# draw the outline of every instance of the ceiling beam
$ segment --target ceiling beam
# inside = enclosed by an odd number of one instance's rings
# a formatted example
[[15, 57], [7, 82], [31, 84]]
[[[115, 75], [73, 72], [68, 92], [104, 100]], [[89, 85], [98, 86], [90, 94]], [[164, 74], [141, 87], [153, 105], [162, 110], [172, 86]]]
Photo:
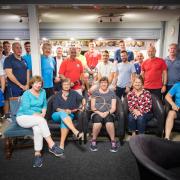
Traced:
[[103, 4], [113, 4], [130, 5], [176, 5], [180, 4], [180, 1], [174, 0], [102, 0], [85, 0], [87, 1], [81, 0], [49, 0], [32, 0], [28, 1], [20, 0], [13, 1], [15, 0], [0, 0], [0, 4]]

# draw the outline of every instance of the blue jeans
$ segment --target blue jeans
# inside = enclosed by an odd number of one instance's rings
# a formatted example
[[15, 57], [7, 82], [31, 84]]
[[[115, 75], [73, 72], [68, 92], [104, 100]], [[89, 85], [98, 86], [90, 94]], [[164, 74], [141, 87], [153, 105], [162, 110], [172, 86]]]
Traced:
[[21, 98], [20, 97], [15, 100], [10, 100], [9, 103], [10, 101], [10, 106], [11, 118], [14, 123], [16, 120], [16, 115], [19, 108], [21, 102]]
[[68, 128], [64, 122], [64, 119], [68, 117], [70, 117], [73, 121], [74, 115], [73, 113], [69, 114], [65, 113], [67, 112], [59, 111], [61, 112], [55, 112], [52, 114], [52, 118], [54, 122], [59, 123], [60, 123], [60, 128]]
[[147, 121], [151, 119], [153, 116], [154, 115], [150, 112], [146, 113], [141, 116], [137, 116], [139, 117], [135, 118], [132, 113], [129, 113], [128, 116], [128, 125], [129, 131], [134, 131], [139, 130], [137, 131], [141, 134], [145, 132]]

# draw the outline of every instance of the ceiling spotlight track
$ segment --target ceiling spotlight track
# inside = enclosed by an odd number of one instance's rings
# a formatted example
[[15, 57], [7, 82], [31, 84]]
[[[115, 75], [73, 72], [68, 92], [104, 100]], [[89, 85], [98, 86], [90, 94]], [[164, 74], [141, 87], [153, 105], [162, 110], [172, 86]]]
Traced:
[[121, 14], [118, 14], [110, 13], [107, 15], [103, 15], [98, 17], [100, 23], [107, 22], [122, 22], [123, 20], [123, 16], [125, 15]]

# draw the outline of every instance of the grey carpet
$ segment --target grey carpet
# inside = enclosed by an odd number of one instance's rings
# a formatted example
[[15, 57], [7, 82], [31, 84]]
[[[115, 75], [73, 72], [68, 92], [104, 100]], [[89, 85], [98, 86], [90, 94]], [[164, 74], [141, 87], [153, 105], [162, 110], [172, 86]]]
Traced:
[[89, 149], [89, 142], [85, 145], [80, 146], [73, 142], [69, 142], [66, 146], [65, 153], [65, 158], [60, 158], [56, 157], [49, 153], [47, 148], [45, 147], [43, 158], [43, 166], [40, 168], [32, 168], [33, 158], [33, 148], [23, 149], [18, 149], [13, 152], [12, 160], [6, 160], [4, 156], [3, 147], [3, 143], [1, 139], [0, 144], [0, 179], [5, 180], [15, 180], [13, 179], [22, 180], [60, 180], [139, 180], [139, 176], [137, 166], [135, 159], [130, 150], [127, 142], [122, 146], [119, 147], [119, 151], [117, 153], [113, 153], [109, 152], [110, 145], [109, 142], [99, 142], [98, 144], [99, 152], [91, 152]]

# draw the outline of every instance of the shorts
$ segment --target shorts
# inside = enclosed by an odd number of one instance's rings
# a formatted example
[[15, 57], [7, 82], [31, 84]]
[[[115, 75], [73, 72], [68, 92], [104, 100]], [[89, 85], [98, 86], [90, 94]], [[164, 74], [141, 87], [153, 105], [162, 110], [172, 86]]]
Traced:
[[114, 122], [114, 118], [113, 114], [110, 114], [104, 118], [103, 118], [99, 115], [95, 113], [94, 112], [91, 116], [92, 122], [95, 123], [100, 123], [105, 124], [109, 122]]

